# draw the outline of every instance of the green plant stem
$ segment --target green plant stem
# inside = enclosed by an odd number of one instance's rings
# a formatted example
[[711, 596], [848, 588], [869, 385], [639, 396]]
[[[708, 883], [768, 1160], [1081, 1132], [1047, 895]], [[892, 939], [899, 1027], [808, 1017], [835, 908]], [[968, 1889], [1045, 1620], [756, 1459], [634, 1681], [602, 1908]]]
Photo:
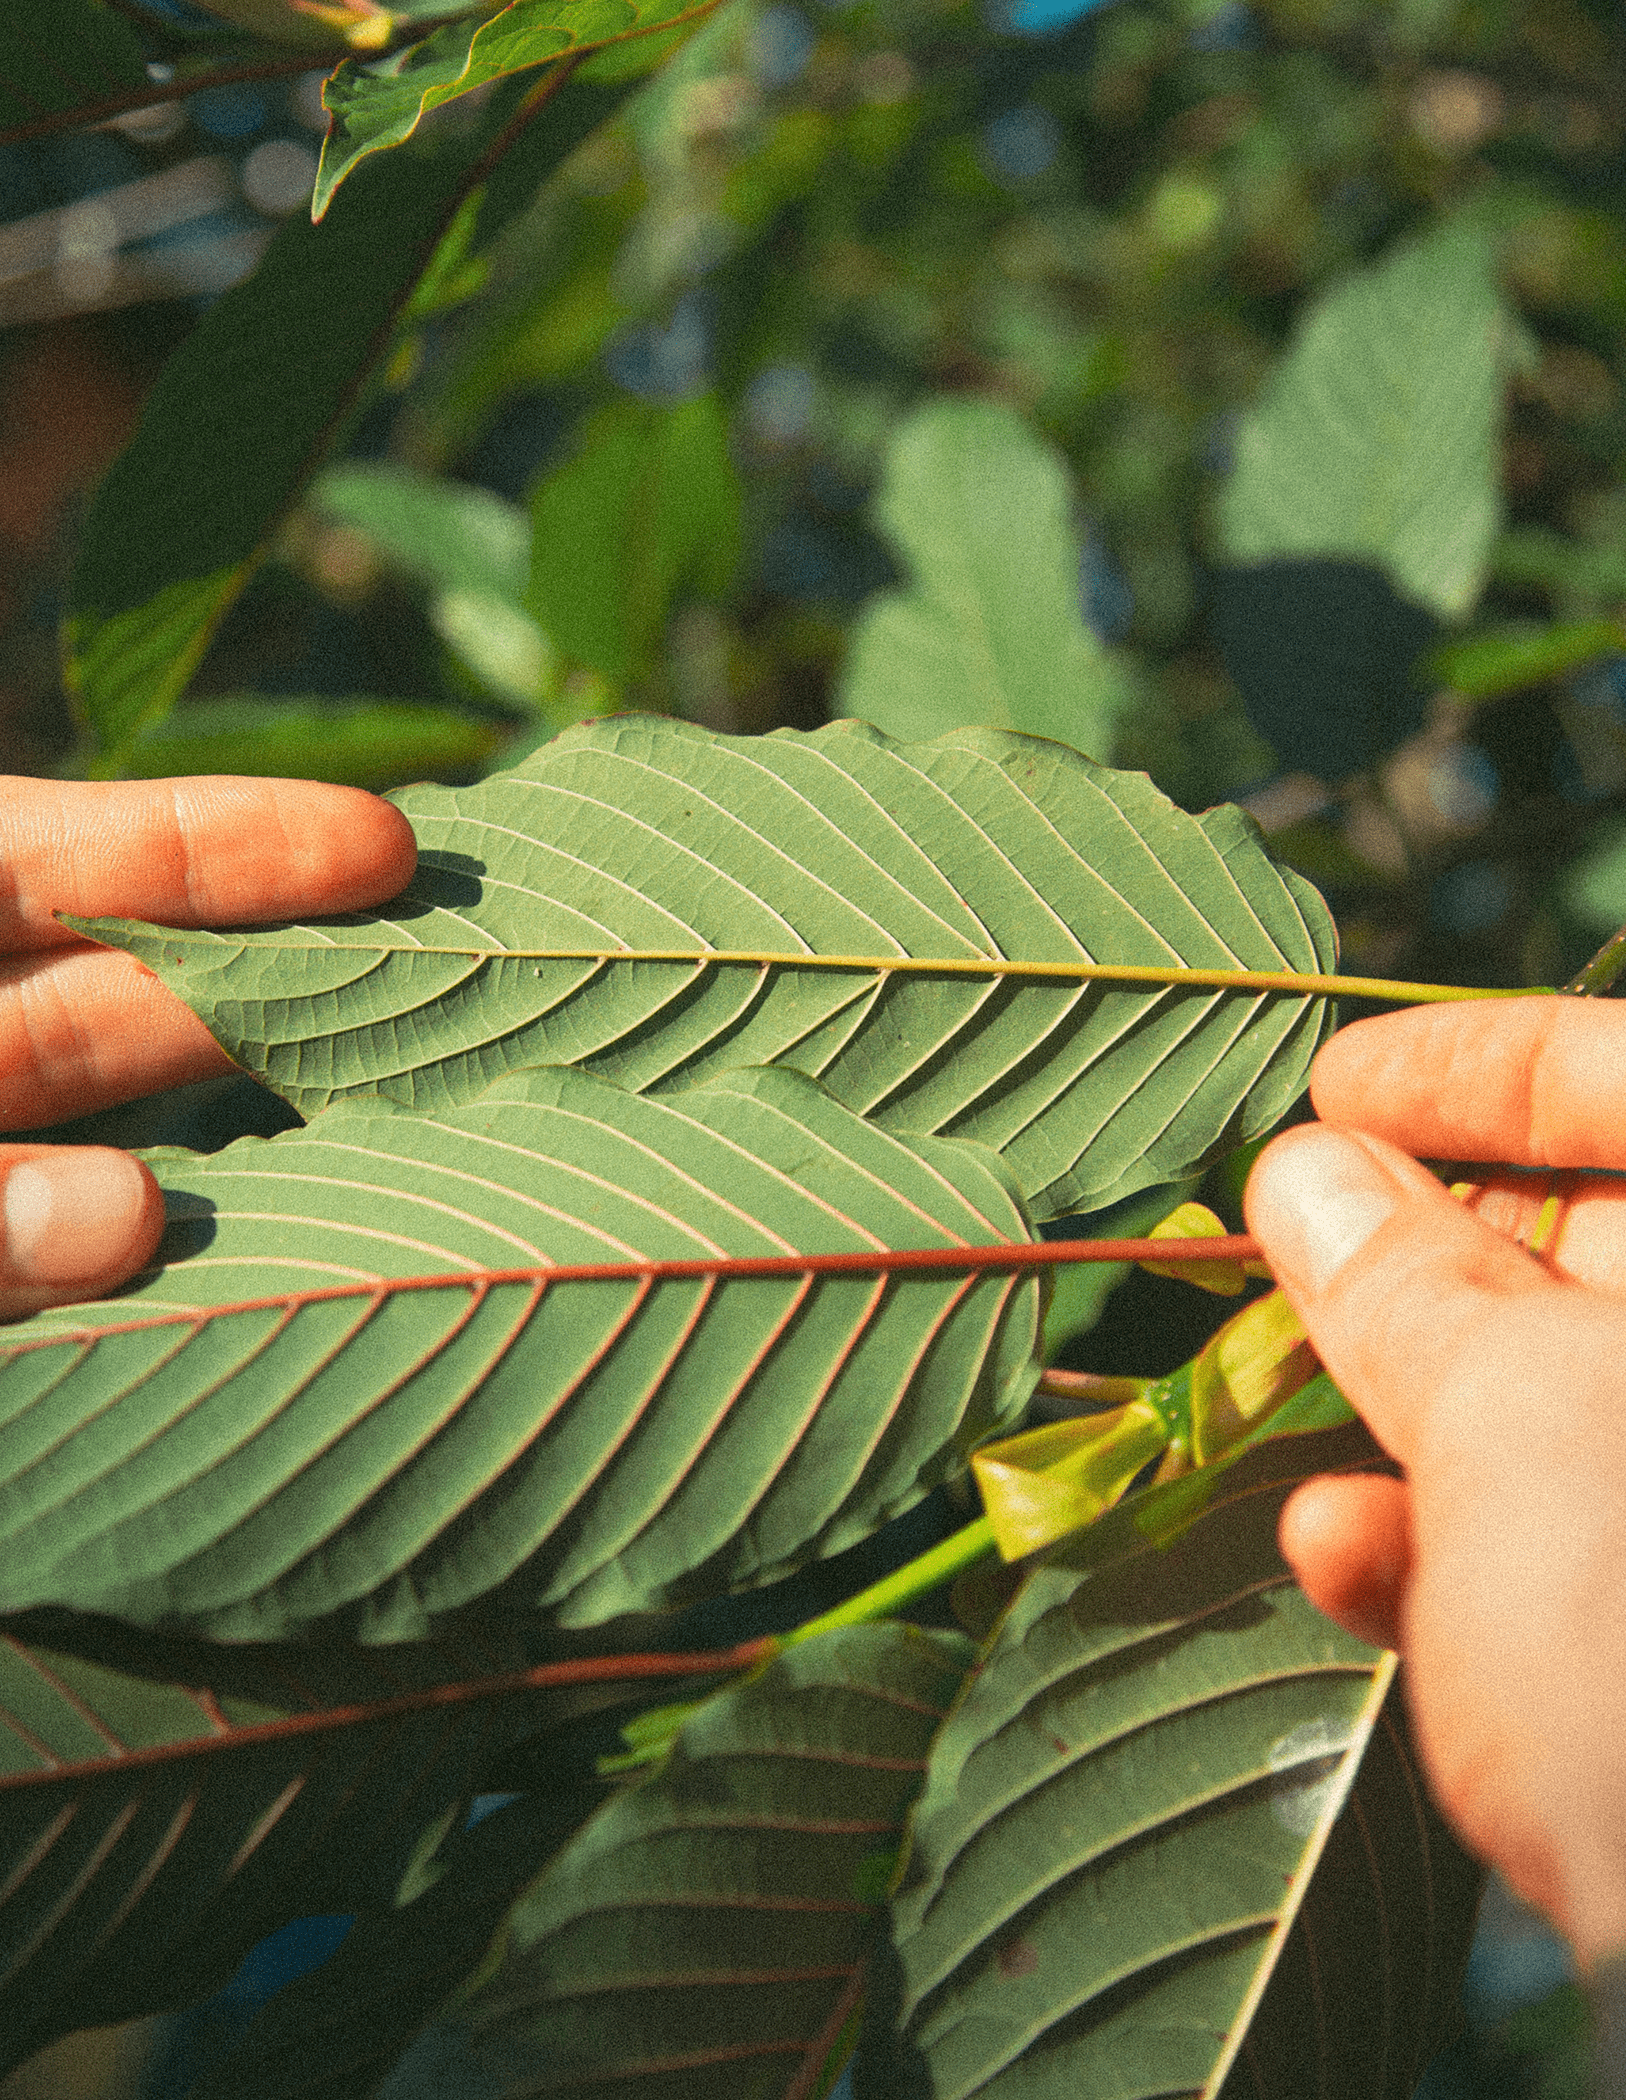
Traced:
[[780, 1637], [782, 1646], [789, 1647], [822, 1633], [891, 1616], [912, 1601], [936, 1589], [968, 1567], [990, 1556], [996, 1551], [992, 1525], [988, 1517], [981, 1517], [840, 1605]]
[[1622, 927], [1608, 939], [1587, 963], [1563, 988], [1566, 994], [1582, 996], [1598, 996], [1608, 993], [1626, 966], [1626, 927]]

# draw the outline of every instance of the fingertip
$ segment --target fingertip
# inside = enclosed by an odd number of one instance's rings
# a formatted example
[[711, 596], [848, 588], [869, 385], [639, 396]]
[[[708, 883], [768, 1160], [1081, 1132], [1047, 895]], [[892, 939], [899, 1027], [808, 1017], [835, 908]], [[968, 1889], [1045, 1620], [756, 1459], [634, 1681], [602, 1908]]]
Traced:
[[1277, 1526], [1280, 1549], [1306, 1596], [1324, 1615], [1361, 1640], [1379, 1648], [1400, 1648], [1403, 1605], [1411, 1558], [1409, 1492], [1404, 1482], [1383, 1475], [1328, 1475], [1304, 1483], [1285, 1503]]
[[268, 784], [276, 795], [280, 820], [294, 868], [320, 871], [324, 912], [360, 909], [385, 902], [406, 886], [415, 871], [418, 843], [408, 818], [392, 803], [363, 789], [317, 782], [279, 781]]
[[153, 1256], [164, 1229], [165, 1201], [151, 1170], [128, 1154], [108, 1147], [28, 1146], [0, 1148], [0, 1315], [13, 1318], [46, 1305], [99, 1295], [126, 1280]]

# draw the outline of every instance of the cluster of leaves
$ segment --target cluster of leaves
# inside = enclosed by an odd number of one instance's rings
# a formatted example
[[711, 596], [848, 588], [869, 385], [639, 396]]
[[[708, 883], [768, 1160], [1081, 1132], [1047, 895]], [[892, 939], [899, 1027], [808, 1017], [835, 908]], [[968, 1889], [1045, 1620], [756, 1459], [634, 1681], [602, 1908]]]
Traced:
[[[207, 1987], [271, 1924], [318, 1907], [359, 1917], [340, 1958], [276, 2001], [197, 2091], [310, 2091], [312, 2033], [328, 2037], [315, 2089], [363, 2093], [437, 2012], [507, 2091], [657, 2084], [699, 2095], [726, 2073], [766, 2097], [821, 2091], [851, 2050], [868, 2091], [1070, 2090], [1109, 2061], [1198, 2088], [1238, 2075], [1268, 2093], [1344, 2074], [1359, 2027], [1405, 2092], [1442, 2032], [1477, 1879], [1426, 1805], [1392, 1702], [1393, 1662], [1322, 1623], [1276, 1555], [1275, 1512], [1309, 1431], [1347, 1415], [1330, 1389], [1226, 1468], [1175, 1479], [1037, 1563], [1001, 1612], [962, 1600], [982, 1640], [871, 1619], [969, 1558], [963, 1551], [741, 1654], [610, 1654], [470, 1681], [456, 1644], [509, 1652], [526, 1627], [586, 1628], [768, 1582], [867, 1539], [1019, 1418], [1038, 1376], [1045, 1221], [1178, 1180], [1281, 1115], [1327, 1028], [1325, 906], [1229, 809], [1192, 819], [1138, 777], [998, 729], [903, 745], [858, 721], [758, 740], [625, 715], [567, 731], [478, 787], [401, 792], [421, 845], [415, 881], [380, 914], [238, 933], [76, 921], [144, 959], [305, 1123], [208, 1153], [150, 1150], [169, 1216], [157, 1266], [117, 1296], [16, 1322], [0, 1345], [5, 1526], [8, 2045], [18, 2059], [63, 2026], [154, 2008]], [[627, 1723], [630, 1755], [575, 1770], [538, 1697], [568, 1681], [715, 1675], [745, 1665], [719, 1692]], [[539, 1773], [494, 1817], [460, 1829], [499, 1752]], [[1337, 1973], [1305, 2026], [1301, 1968]], [[1348, 1427], [1316, 1465], [1371, 1452]], [[1383, 2017], [1371, 2022], [1371, 1959], [1386, 1976]]]
[[[1593, 921], [1626, 917], [1610, 820], [1626, 782], [1615, 694], [1626, 587], [1619, 467], [1621, 36], [1574, 0], [1535, 10], [1128, 1], [1064, 25], [886, 0], [820, 20], [742, 0], [514, 0], [508, 5], [50, 0], [0, 29], [0, 132], [21, 139], [320, 60], [331, 121], [313, 206], [187, 334], [84, 522], [64, 625], [65, 671], [93, 774], [287, 770], [408, 788], [420, 873], [384, 913], [247, 934], [94, 923], [168, 981], [300, 1125], [202, 1153], [150, 1148], [170, 1212], [158, 1266], [120, 1297], [22, 1322], [0, 1346], [1, 2065], [68, 2029], [195, 2000], [274, 1926], [317, 1910], [357, 1917], [340, 1956], [276, 2000], [194, 2094], [369, 2094], [429, 2022], [454, 2025], [496, 2091], [823, 2094], [851, 2055], [860, 2094], [1409, 2093], [1448, 2020], [1477, 1880], [1426, 1803], [1385, 1659], [1310, 1613], [1274, 1551], [1274, 1511], [1295, 1479], [1374, 1455], [1324, 1384], [1282, 1430], [955, 1591], [960, 1631], [895, 1617], [968, 1554], [810, 1617], [804, 1571], [869, 1543], [1026, 1416], [1044, 1357], [1091, 1322], [1120, 1267], [1050, 1273], [1045, 1234], [1082, 1215], [1136, 1233], [1290, 1109], [1330, 1020], [1331, 888], [1360, 961], [1555, 980]], [[274, 700], [241, 687], [266, 592], [418, 624], [422, 690]], [[645, 1615], [777, 1584], [773, 1638], [718, 1652]], [[486, 487], [473, 463], [517, 399], [554, 441]], [[1505, 725], [1538, 715], [1575, 778], [1516, 774]], [[1185, 811], [1270, 776], [1280, 860], [1234, 810]], [[1488, 943], [1434, 960], [1450, 912]]]

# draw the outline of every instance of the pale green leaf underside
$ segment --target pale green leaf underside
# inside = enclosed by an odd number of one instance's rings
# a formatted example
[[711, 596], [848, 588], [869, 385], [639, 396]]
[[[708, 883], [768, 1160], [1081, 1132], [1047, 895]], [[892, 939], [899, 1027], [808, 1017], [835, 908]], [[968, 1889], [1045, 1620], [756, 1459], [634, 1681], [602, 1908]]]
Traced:
[[512, 1913], [506, 1962], [472, 2009], [476, 2047], [506, 2074], [505, 2090], [570, 2094], [729, 2095], [731, 2100], [772, 2100], [810, 2091], [852, 2008], [906, 1811], [923, 1778], [929, 1742], [973, 1657], [969, 1642], [956, 1635], [884, 1624], [839, 1630], [790, 1650], [755, 1679], [710, 1698], [686, 1724], [666, 1765], [601, 1809], [561, 1851]]
[[936, 1745], [893, 1918], [894, 1957], [860, 2061], [859, 2095], [977, 2100], [1149, 2100], [1211, 2092], [1228, 2071], [1227, 2095], [1407, 2100], [1448, 2019], [1477, 1897], [1475, 1874], [1428, 1806], [1404, 1743], [1388, 1660], [1322, 1619], [1292, 1582], [1274, 1544], [1284, 1485], [1339, 1458], [1335, 1439], [1310, 1454], [1274, 1445], [1239, 1466], [1214, 1507], [1168, 1551], [1145, 1546], [1101, 1567], [1087, 1538], [1029, 1576]]
[[[791, 1071], [733, 1072], [667, 1106], [567, 1069], [511, 1075], [476, 1105], [422, 1117], [361, 1101], [270, 1140], [244, 1139], [218, 1155], [150, 1154], [169, 1202], [168, 1265], [114, 1301], [38, 1315], [0, 1336], [0, 1611], [53, 1603], [237, 1639], [278, 1639], [322, 1623], [369, 1641], [421, 1638], [434, 1620], [509, 1581], [516, 1605], [574, 1624], [767, 1580], [859, 1540], [963, 1465], [972, 1446], [1013, 1421], [1032, 1389], [1040, 1277], [933, 1275], [484, 1282], [482, 1272], [554, 1265], [1024, 1242], [1031, 1236], [997, 1161], [977, 1147], [889, 1138]], [[390, 1291], [382, 1280], [428, 1276], [436, 1287]]]
[[737, 1064], [788, 1064], [820, 1078], [846, 1105], [888, 1130], [964, 1136], [1001, 1153], [1038, 1217], [1089, 1210], [1185, 1174], [1223, 1148], [1269, 1128], [1297, 1096], [1331, 1015], [1324, 998], [1275, 992], [660, 961], [546, 960], [533, 950], [734, 951], [1322, 971], [1337, 955], [1331, 916], [1312, 887], [1272, 861], [1246, 818], [1227, 807], [1188, 817], [1138, 774], [1099, 768], [1063, 745], [977, 728], [908, 746], [852, 720], [813, 733], [731, 738], [658, 718], [626, 716], [580, 725], [472, 789], [412, 788], [396, 796], [421, 841], [415, 881], [381, 914], [264, 931], [174, 933], [119, 919], [73, 923], [135, 954], [194, 1008], [232, 1057], [307, 1116], [342, 1097], [382, 1092], [426, 1113], [470, 1098], [507, 1069], [542, 1063], [580, 1064], [632, 1089], [670, 1095]]
[[[472, 1790], [492, 1752], [538, 1726], [538, 1695], [526, 1689], [456, 1707], [388, 1713], [346, 1726], [276, 1734], [280, 1724], [518, 1666], [517, 1646], [488, 1652], [462, 1631], [456, 1648], [303, 1651], [205, 1647], [85, 1619], [66, 1625], [12, 1619], [0, 1634], [0, 2075], [61, 2032], [155, 2013], [219, 1989], [254, 1943], [297, 1916], [387, 1902], [419, 1833], [441, 1806]], [[229, 1731], [264, 1727], [271, 1735], [226, 1741]]]
[[1064, 741], [1103, 759], [1110, 757], [1114, 721], [1129, 699], [1124, 675], [1084, 623], [1080, 595], [1080, 548], [1065, 465], [1013, 409], [987, 400], [930, 401], [901, 426], [890, 444], [876, 507], [877, 521], [904, 561], [912, 587], [880, 594], [864, 608], [850, 643], [839, 703], [841, 713], [869, 719], [900, 738], [922, 738], [979, 722]]
[[1222, 555], [1235, 563], [1311, 557], [1362, 559], [1386, 571], [1401, 594], [1450, 619], [1467, 613], [1480, 593], [1499, 520], [1498, 438], [1503, 387], [1512, 350], [1512, 325], [1499, 303], [1488, 242], [1469, 230], [1447, 225], [1336, 286], [1316, 302], [1237, 436], [1235, 469], [1220, 499], [1219, 522]]

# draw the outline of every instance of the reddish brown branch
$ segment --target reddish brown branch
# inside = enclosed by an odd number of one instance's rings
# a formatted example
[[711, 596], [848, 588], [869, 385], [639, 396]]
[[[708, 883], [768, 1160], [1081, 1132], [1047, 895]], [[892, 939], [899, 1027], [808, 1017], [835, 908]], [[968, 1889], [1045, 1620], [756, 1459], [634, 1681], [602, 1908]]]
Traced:
[[561, 1661], [463, 1683], [435, 1686], [356, 1706], [329, 1708], [103, 1757], [58, 1764], [33, 1772], [0, 1774], [0, 1791], [112, 1774], [304, 1735], [325, 1734], [426, 1712], [569, 1685], [738, 1673], [771, 1659], [780, 1644], [765, 1636], [724, 1650], [673, 1654], [637, 1653]]

